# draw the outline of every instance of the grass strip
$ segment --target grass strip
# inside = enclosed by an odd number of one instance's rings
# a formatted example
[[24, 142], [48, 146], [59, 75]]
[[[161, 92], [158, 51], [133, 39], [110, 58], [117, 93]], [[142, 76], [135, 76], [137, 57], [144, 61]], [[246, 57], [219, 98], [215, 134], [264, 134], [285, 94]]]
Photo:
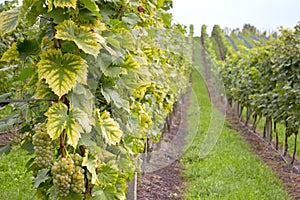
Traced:
[[31, 180], [32, 174], [26, 171], [26, 167], [25, 166], [27, 162], [30, 158], [26, 152], [22, 150], [14, 150], [9, 154], [0, 156], [0, 200], [32, 200], [36, 198], [34, 196], [35, 192], [32, 188], [32, 182]]
[[[203, 77], [196, 70], [193, 74], [193, 83], [192, 87], [195, 95], [191, 97], [191, 102], [198, 101], [200, 108], [200, 125], [198, 129], [196, 137], [192, 138], [187, 136], [188, 143], [193, 139], [191, 144], [182, 157], [182, 161], [184, 168], [184, 175], [186, 186], [185, 199], [189, 200], [202, 199], [215, 200], [213, 199], [232, 200], [282, 200], [289, 199], [279, 180], [272, 171], [261, 160], [251, 153], [249, 146], [243, 141], [242, 137], [227, 124], [225, 124], [216, 145], [207, 157], [200, 159], [200, 154], [199, 150], [205, 137], [205, 135], [208, 131], [210, 123], [215, 123], [211, 119], [211, 114], [215, 108], [212, 108]], [[193, 117], [194, 108], [190, 107], [188, 111], [188, 121], [189, 131], [194, 128], [195, 119]], [[218, 114], [222, 117], [221, 113]]]

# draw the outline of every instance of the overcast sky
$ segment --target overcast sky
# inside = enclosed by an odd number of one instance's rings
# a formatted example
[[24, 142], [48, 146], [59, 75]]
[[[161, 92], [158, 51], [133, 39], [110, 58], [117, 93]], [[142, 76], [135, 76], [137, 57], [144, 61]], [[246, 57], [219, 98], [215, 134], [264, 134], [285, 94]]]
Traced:
[[[246, 23], [250, 23], [263, 31], [267, 30], [269, 32], [277, 29], [281, 25], [288, 28], [293, 28], [300, 19], [300, 0], [205, 0], [173, 0], [173, 8], [171, 11], [173, 14], [173, 22], [187, 25], [194, 24], [195, 28], [195, 35], [200, 35], [201, 27], [202, 23], [208, 25], [208, 33], [210, 33], [214, 24], [218, 24], [223, 28], [227, 27], [232, 28], [241, 28]], [[5, 0], [0, 0], [1, 4]]]
[[281, 25], [287, 28], [293, 28], [300, 19], [300, 0], [205, 0], [207, 1], [199, 0], [173, 0], [173, 8], [171, 11], [173, 14], [173, 22], [187, 25], [194, 24], [195, 28], [195, 35], [200, 35], [201, 27], [202, 23], [208, 25], [208, 33], [210, 33], [214, 24], [218, 24], [223, 28], [227, 27], [234, 28], [241, 28], [245, 23], [249, 23], [264, 31], [265, 30], [269, 31], [276, 30]]

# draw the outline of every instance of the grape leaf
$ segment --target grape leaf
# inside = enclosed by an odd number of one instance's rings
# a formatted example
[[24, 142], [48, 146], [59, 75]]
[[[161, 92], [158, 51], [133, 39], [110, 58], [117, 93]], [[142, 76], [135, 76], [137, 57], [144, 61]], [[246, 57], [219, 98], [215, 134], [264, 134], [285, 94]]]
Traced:
[[75, 43], [79, 49], [83, 50], [85, 53], [93, 55], [96, 58], [101, 48], [100, 44], [104, 44], [105, 43], [105, 39], [98, 34], [92, 31], [90, 28], [83, 26], [78, 27], [73, 21], [69, 20], [65, 20], [65, 21], [58, 25], [56, 27], [57, 32], [55, 36], [58, 40], [59, 39], [76, 42]]
[[122, 130], [120, 129], [119, 125], [114, 119], [110, 117], [110, 113], [107, 111], [106, 110], [100, 114], [100, 110], [98, 109], [95, 110], [96, 120], [96, 127], [95, 127], [98, 133], [101, 134], [105, 141], [108, 145], [114, 145], [120, 142], [121, 138], [123, 134]]
[[67, 121], [66, 130], [66, 131], [68, 138], [68, 144], [72, 145], [75, 149], [81, 136], [81, 133], [89, 133], [91, 130], [91, 123], [89, 118], [87, 114], [83, 111], [78, 108], [71, 108], [69, 112], [69, 117]]
[[86, 8], [94, 14], [99, 18], [101, 18], [100, 11], [99, 7], [97, 5], [94, 1], [88, 0], [81, 0], [85, 7]]
[[18, 26], [20, 21], [27, 13], [34, 3], [38, 1], [39, 0], [23, 0], [23, 3], [21, 7], [17, 7], [9, 10], [8, 11], [4, 11], [0, 13], [0, 35], [4, 35], [4, 34], [12, 31]]
[[127, 188], [127, 184], [125, 178], [123, 178], [119, 176], [117, 181], [116, 186], [117, 192], [115, 194], [115, 199], [124, 200], [126, 200], [126, 192], [125, 192]]
[[38, 188], [40, 184], [44, 182], [48, 179], [49, 179], [49, 176], [47, 174], [49, 170], [50, 169], [42, 169], [38, 174], [34, 180], [33, 188]]
[[76, 80], [82, 84], [86, 84], [87, 74], [87, 69], [88, 67], [85, 61], [79, 56], [68, 53], [64, 54], [59, 50], [48, 50], [41, 54], [41, 59], [37, 65], [38, 67], [38, 71], [39, 79], [45, 79], [49, 86], [55, 94], [59, 96], [59, 98], [68, 93], [76, 84]]
[[17, 48], [17, 43], [13, 43], [12, 47], [5, 52], [4, 53], [2, 56], [0, 61], [19, 61], [19, 52]]
[[114, 185], [116, 184], [118, 177], [118, 169], [116, 167], [105, 165], [107, 164], [101, 164], [99, 168], [100, 172], [98, 176], [99, 181], [105, 186], [110, 185], [108, 184]]
[[4, 35], [4, 34], [9, 32], [13, 30], [18, 26], [20, 19], [20, 15], [21, 7], [17, 7], [10, 10], [1, 12], [0, 15], [0, 35]]
[[81, 133], [87, 132], [87, 133], [91, 131], [90, 119], [89, 119], [87, 114], [83, 111], [78, 108], [70, 108], [69, 113], [68, 112], [68, 107], [64, 104], [60, 102], [52, 105], [49, 109], [45, 114], [48, 118], [47, 125], [47, 131], [51, 138], [54, 140], [58, 138], [65, 129], [68, 139], [68, 144], [72, 145], [75, 149], [81, 136]]
[[130, 13], [128, 14], [127, 14], [122, 17], [122, 21], [129, 24], [133, 26], [135, 25], [139, 22], [141, 22], [140, 18], [134, 13]]
[[68, 196], [64, 197], [60, 197], [59, 200], [83, 200], [84, 198], [83, 194], [75, 193], [76, 192], [71, 192]]
[[91, 183], [95, 185], [99, 185], [100, 182], [99, 182], [96, 171], [97, 165], [97, 160], [91, 156], [89, 156], [88, 151], [86, 151], [85, 156], [83, 158], [82, 166], [86, 166], [88, 170], [92, 175], [92, 178]]
[[115, 199], [115, 194], [117, 191], [115, 187], [110, 185], [106, 186], [103, 190], [102, 188], [97, 188], [96, 192], [93, 193], [93, 195], [94, 199], [109, 200], [115, 200], [116, 198]]
[[8, 145], [1, 147], [0, 148], [0, 155], [4, 154], [8, 154], [11, 150], [11, 147], [10, 142]]
[[90, 90], [84, 87], [85, 86], [81, 84], [77, 84], [75, 88], [70, 92], [68, 96], [72, 107], [76, 107], [80, 109], [92, 117], [93, 110], [94, 106], [94, 97]]
[[47, 132], [52, 139], [54, 140], [58, 138], [66, 127], [67, 120], [68, 116], [67, 114], [68, 110], [68, 107], [64, 104], [60, 102], [58, 103], [53, 104], [45, 114], [48, 118], [47, 125], [46, 123], [47, 131]]
[[53, 0], [53, 3], [55, 7], [59, 7], [63, 8], [67, 7], [71, 8], [76, 9], [77, 4], [77, 0]]
[[50, 98], [54, 99], [57, 98], [57, 97], [49, 87], [49, 86], [45, 81], [44, 79], [40, 80], [36, 83], [37, 88], [36, 89], [36, 93], [35, 98], [40, 99], [47, 98], [52, 99]]
[[122, 108], [127, 111], [129, 112], [129, 102], [120, 97], [119, 93], [116, 91], [112, 89], [103, 87], [101, 89], [102, 96], [103, 95], [108, 103], [110, 103], [112, 101], [117, 108]]

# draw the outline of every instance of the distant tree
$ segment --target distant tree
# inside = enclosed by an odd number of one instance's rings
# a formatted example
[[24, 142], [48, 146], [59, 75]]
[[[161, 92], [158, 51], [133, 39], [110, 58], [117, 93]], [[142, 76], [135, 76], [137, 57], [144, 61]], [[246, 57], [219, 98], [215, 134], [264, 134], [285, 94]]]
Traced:
[[252, 34], [255, 35], [259, 34], [259, 33], [258, 29], [254, 26], [250, 24], [244, 24], [242, 32], [247, 32]]
[[169, 9], [173, 8], [173, 0], [164, 0], [164, 1], [163, 5], [164, 3], [163, 9], [166, 10], [171, 10]]
[[194, 25], [192, 24], [190, 24], [189, 31], [189, 35], [193, 37], [194, 33]]

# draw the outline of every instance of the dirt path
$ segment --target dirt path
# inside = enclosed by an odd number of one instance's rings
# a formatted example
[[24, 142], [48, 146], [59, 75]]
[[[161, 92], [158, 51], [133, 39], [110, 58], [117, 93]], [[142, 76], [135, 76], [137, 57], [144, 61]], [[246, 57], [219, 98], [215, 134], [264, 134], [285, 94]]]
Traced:
[[[163, 158], [159, 158], [159, 156], [153, 155], [149, 162], [150, 163], [160, 163], [167, 164], [168, 160], [171, 164], [165, 167], [159, 169], [155, 171], [146, 173], [138, 179], [138, 185], [137, 200], [176, 200], [183, 199], [183, 189], [184, 191], [183, 181], [184, 181], [181, 175], [182, 171], [182, 167], [180, 163], [177, 158], [181, 158], [182, 150], [185, 144], [185, 139], [187, 132], [187, 112], [188, 107], [190, 90], [185, 97], [182, 103], [174, 116], [172, 120], [172, 125], [169, 131], [163, 133], [162, 140], [162, 144], [156, 147], [155, 149], [163, 153], [166, 156]], [[171, 142], [174, 145], [170, 145]]]

